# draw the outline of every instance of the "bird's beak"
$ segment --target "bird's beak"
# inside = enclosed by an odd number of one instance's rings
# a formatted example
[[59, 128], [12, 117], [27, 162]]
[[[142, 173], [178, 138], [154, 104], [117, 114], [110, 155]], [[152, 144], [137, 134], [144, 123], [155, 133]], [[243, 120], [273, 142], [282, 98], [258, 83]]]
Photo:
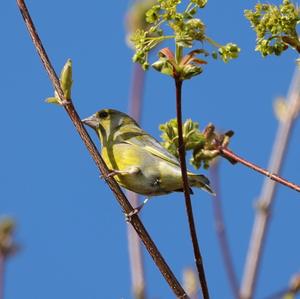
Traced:
[[96, 114], [93, 115], [87, 118], [81, 120], [84, 124], [89, 126], [90, 127], [94, 129], [97, 129], [99, 124], [99, 121], [96, 115]]

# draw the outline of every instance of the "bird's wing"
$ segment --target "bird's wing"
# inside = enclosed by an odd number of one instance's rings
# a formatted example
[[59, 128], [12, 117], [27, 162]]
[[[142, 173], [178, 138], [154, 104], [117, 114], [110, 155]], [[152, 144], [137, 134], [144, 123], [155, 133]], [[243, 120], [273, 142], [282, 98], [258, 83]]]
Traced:
[[142, 138], [145, 150], [158, 157], [169, 162], [178, 166], [180, 165], [178, 159], [164, 148], [159, 142], [150, 136], [141, 136]]
[[126, 133], [121, 134], [122, 138], [121, 137], [122, 142], [140, 147], [141, 148], [155, 156], [156, 156], [177, 166], [179, 166], [180, 165], [178, 160], [175, 156], [170, 153], [155, 139], [144, 131], [142, 129], [138, 128], [135, 132], [131, 131], [126, 137]]

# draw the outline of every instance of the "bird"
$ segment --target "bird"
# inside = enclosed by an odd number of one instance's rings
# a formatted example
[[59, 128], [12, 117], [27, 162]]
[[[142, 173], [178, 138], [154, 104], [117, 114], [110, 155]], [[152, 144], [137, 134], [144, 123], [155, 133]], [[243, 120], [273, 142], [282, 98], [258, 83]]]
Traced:
[[[102, 144], [101, 155], [110, 171], [108, 176], [114, 176], [119, 185], [138, 194], [143, 195], [147, 197], [143, 204], [138, 209], [139, 211], [150, 197], [168, 194], [172, 192], [183, 192], [183, 187], [181, 170], [179, 161], [174, 155], [169, 152], [153, 137], [141, 128], [133, 118], [122, 112], [112, 109], [102, 109], [91, 116], [82, 120], [84, 124], [92, 128], [96, 133]], [[212, 194], [214, 194], [209, 181], [204, 175], [193, 173], [189, 171], [187, 173], [189, 186], [200, 188]], [[193, 193], [191, 189], [189, 193]]]

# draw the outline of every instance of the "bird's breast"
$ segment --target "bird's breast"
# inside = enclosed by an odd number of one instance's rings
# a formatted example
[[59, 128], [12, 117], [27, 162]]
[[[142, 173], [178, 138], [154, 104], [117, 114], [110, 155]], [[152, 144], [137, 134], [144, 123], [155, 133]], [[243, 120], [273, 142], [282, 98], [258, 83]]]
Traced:
[[116, 170], [125, 171], [133, 167], [138, 167], [139, 172], [132, 174], [116, 175], [115, 178], [120, 185], [136, 193], [150, 196], [163, 195], [182, 188], [180, 172], [180, 168], [177, 166], [152, 154], [140, 147], [123, 143], [119, 143], [109, 147], [103, 147], [102, 152], [102, 156], [109, 169]]

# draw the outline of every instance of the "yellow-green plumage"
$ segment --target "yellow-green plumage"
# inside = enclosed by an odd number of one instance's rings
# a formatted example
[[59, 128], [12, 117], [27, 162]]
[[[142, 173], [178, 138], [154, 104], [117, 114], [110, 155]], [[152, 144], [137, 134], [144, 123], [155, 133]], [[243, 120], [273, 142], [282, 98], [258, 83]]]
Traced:
[[[156, 140], [150, 135], [141, 129], [133, 119], [124, 113], [111, 109], [105, 109], [82, 121], [97, 131], [102, 145], [102, 156], [109, 169], [116, 172], [115, 178], [120, 185], [134, 192], [149, 196], [153, 196], [165, 194], [176, 191], [182, 191], [182, 184], [180, 164], [176, 157], [171, 154]], [[189, 186], [201, 188], [209, 192], [213, 193], [209, 185], [208, 179], [202, 175], [198, 175], [188, 172]]]

